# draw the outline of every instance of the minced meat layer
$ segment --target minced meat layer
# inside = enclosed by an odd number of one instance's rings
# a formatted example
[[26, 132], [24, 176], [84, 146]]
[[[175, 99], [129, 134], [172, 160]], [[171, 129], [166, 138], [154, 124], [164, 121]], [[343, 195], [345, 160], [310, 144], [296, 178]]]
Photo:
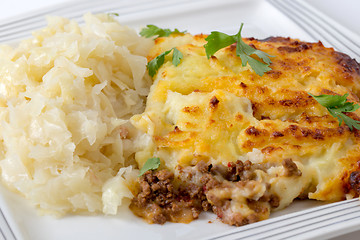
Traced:
[[[241, 162], [243, 161], [231, 162], [226, 166], [219, 164], [214, 166], [201, 161], [194, 167], [179, 168], [179, 177], [175, 178], [173, 173], [166, 169], [158, 171], [147, 171], [144, 175], [139, 178], [140, 188], [138, 194], [133, 198], [130, 208], [135, 214], [145, 219], [151, 223], [163, 224], [167, 221], [176, 222], [189, 222], [197, 218], [202, 211], [212, 211], [225, 223], [232, 225], [239, 226], [258, 221], [267, 218], [270, 212], [270, 208], [276, 208], [279, 204], [279, 198], [269, 191], [270, 185], [266, 184], [266, 191], [257, 200], [249, 196], [242, 200], [231, 198], [229, 194], [233, 191], [251, 188], [254, 186], [256, 175], [255, 170], [265, 171], [265, 166], [258, 164], [253, 164], [249, 161]], [[242, 213], [234, 210], [234, 202], [244, 204], [251, 210], [250, 213]], [[290, 165], [291, 171], [298, 174], [299, 170], [290, 163], [291, 160], [286, 160], [284, 167]]]

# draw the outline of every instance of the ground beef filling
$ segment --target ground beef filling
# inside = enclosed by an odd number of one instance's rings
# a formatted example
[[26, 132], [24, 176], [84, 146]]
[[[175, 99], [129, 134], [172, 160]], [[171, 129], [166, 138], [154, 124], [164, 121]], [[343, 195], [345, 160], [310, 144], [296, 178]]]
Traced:
[[153, 171], [147, 171], [144, 175], [139, 178], [139, 192], [133, 199], [130, 205], [130, 209], [137, 215], [152, 223], [163, 224], [167, 221], [188, 223], [197, 218], [202, 211], [213, 211], [221, 221], [230, 225], [239, 226], [269, 218], [270, 208], [275, 208], [279, 206], [279, 198], [275, 195], [270, 193], [270, 185], [266, 183], [256, 180], [257, 176], [257, 172], [262, 171], [265, 173], [266, 166], [259, 164], [253, 164], [249, 161], [238, 161], [234, 163], [232, 162], [225, 166], [220, 164], [214, 166], [204, 162], [200, 162], [194, 167], [179, 167], [179, 174], [176, 179], [173, 173], [167, 170]]
[[191, 183], [186, 183], [174, 181], [174, 174], [167, 170], [162, 170], [158, 171], [147, 171], [144, 175], [139, 178], [140, 188], [140, 192], [132, 201], [129, 208], [137, 215], [145, 219], [150, 223], [164, 224], [166, 221], [187, 223], [197, 218], [202, 211], [207, 211], [210, 206], [201, 187]]

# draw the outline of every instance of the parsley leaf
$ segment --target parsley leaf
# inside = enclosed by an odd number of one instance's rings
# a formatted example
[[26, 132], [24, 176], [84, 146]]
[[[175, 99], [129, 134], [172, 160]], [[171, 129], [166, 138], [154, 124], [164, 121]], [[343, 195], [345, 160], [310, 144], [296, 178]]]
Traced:
[[339, 126], [344, 122], [350, 129], [352, 132], [353, 128], [360, 130], [360, 121], [355, 120], [344, 114], [344, 112], [353, 112], [360, 108], [360, 105], [353, 102], [347, 102], [347, 98], [349, 94], [345, 94], [341, 96], [337, 95], [321, 95], [315, 96], [309, 93], [311, 96], [323, 106], [326, 107], [329, 112], [333, 117], [337, 118], [339, 122]]
[[140, 31], [140, 35], [144, 37], [149, 38], [153, 36], [162, 37], [166, 37], [173, 33], [184, 33], [187, 31], [180, 32], [176, 27], [173, 31], [167, 28], [168, 29], [163, 29], [158, 27], [154, 25], [148, 25]]
[[343, 96], [337, 95], [321, 95], [315, 96], [309, 93], [309, 94], [323, 106], [327, 108], [333, 108], [339, 106], [343, 106], [346, 102], [349, 94], [344, 94]]
[[183, 54], [176, 48], [173, 48], [173, 53], [172, 62], [174, 66], [178, 66], [179, 65], [182, 58], [183, 58]]
[[236, 42], [236, 39], [232, 36], [227, 35], [227, 34], [215, 31], [213, 31], [205, 40], [208, 42], [204, 45], [206, 54], [208, 59], [213, 55], [219, 50], [228, 46]]
[[169, 49], [171, 50], [166, 51], [159, 55], [148, 63], [147, 66], [149, 74], [152, 77], [154, 77], [160, 67], [164, 64], [165, 60], [165, 56], [169, 54], [172, 50], [173, 51], [172, 62], [174, 66], [178, 66], [179, 65], [182, 58], [183, 58], [183, 54], [176, 48]]
[[119, 17], [120, 16], [119, 13], [113, 12], [109, 13], [108, 12], [108, 16], [114, 16]]
[[160, 159], [158, 158], [149, 158], [145, 163], [141, 169], [139, 175], [137, 176], [142, 176], [146, 171], [151, 170], [156, 170], [160, 165]]
[[155, 58], [149, 62], [148, 62], [147, 66], [149, 74], [152, 77], [156, 74], [159, 68], [163, 65], [165, 60], [165, 56], [171, 52], [171, 50], [168, 50], [159, 55]]
[[[205, 39], [207, 42], [204, 46], [207, 57], [208, 59], [219, 50], [228, 46], [236, 42], [236, 55], [240, 57], [242, 61], [242, 66], [244, 66], [248, 63], [255, 72], [257, 74], [262, 77], [264, 73], [270, 71], [271, 69], [269, 66], [271, 62], [270, 57], [275, 57], [259, 50], [255, 49], [248, 45], [242, 40], [241, 33], [244, 24], [242, 22], [239, 32], [235, 35], [228, 35], [224, 33], [214, 31]], [[263, 62], [260, 61], [252, 57], [251, 55], [257, 55]]]

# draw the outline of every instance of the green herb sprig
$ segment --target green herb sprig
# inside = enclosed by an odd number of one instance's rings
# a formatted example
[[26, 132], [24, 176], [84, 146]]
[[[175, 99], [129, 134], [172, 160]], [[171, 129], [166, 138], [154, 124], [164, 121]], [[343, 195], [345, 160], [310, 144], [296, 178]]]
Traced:
[[345, 94], [341, 96], [339, 95], [321, 95], [315, 96], [309, 93], [313, 98], [323, 106], [326, 107], [329, 112], [333, 117], [337, 118], [339, 122], [339, 126], [344, 122], [350, 129], [352, 132], [354, 127], [355, 128], [359, 130], [360, 130], [360, 121], [355, 120], [344, 114], [344, 113], [349, 112], [353, 112], [360, 108], [359, 104], [357, 104], [353, 102], [349, 102], [348, 103], [347, 98], [349, 94]]
[[142, 176], [146, 171], [151, 170], [156, 170], [160, 165], [160, 159], [158, 158], [149, 158], [145, 163], [142, 168], [141, 168], [138, 176]]
[[[266, 71], [267, 72], [271, 70], [269, 66], [271, 63], [270, 57], [275, 57], [264, 52], [260, 50], [255, 49], [245, 43], [242, 39], [241, 32], [244, 24], [242, 22], [239, 32], [235, 35], [229, 35], [220, 32], [214, 31], [205, 39], [208, 42], [204, 45], [207, 58], [209, 58], [214, 55], [217, 51], [230, 45], [236, 42], [236, 55], [240, 57], [242, 61], [243, 68], [248, 63], [255, 72], [257, 74], [262, 77]], [[260, 61], [252, 57], [252, 55], [257, 55], [263, 62]]]
[[166, 37], [174, 33], [186, 33], [186, 31], [181, 32], [176, 28], [173, 30], [171, 30], [167, 28], [166, 29], [160, 28], [154, 25], [148, 25], [140, 31], [140, 35], [144, 37], [149, 38], [155, 36], [158, 38], [159, 37]]
[[112, 16], [119, 17], [120, 16], [119, 13], [114, 12], [110, 12], [109, 14], [108, 12], [108, 16]]
[[164, 52], [149, 62], [148, 62], [147, 66], [149, 74], [152, 77], [154, 77], [160, 67], [164, 64], [165, 60], [165, 56], [169, 54], [173, 51], [172, 62], [172, 63], [174, 66], [178, 66], [180, 64], [182, 57], [183, 59], [183, 55], [177, 48], [173, 48], [169, 50]]

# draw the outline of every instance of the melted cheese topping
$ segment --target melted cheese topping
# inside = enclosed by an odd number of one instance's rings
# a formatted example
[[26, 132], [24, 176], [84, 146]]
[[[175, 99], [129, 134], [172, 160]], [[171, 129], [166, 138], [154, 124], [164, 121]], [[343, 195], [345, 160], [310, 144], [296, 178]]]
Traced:
[[[247, 43], [256, 48], [275, 56], [272, 60], [271, 71], [261, 77], [255, 74], [249, 66], [243, 67], [233, 45], [219, 51], [211, 58], [207, 60], [203, 46], [206, 42], [204, 35], [193, 36], [186, 34], [157, 39], [156, 44], [148, 58], [150, 60], [165, 51], [177, 46], [184, 56], [177, 68], [170, 63], [171, 56], [167, 56], [165, 64], [159, 69], [149, 95], [145, 113], [132, 117], [132, 123], [152, 141], [146, 148], [137, 154], [136, 159], [141, 167], [149, 157], [160, 157], [164, 166], [174, 172], [177, 166], [193, 166], [202, 161], [215, 164], [233, 162], [237, 160], [249, 160], [254, 163], [269, 163], [269, 168], [257, 180], [270, 185], [270, 191], [280, 197], [279, 209], [285, 207], [297, 197], [304, 197], [327, 201], [337, 201], [356, 194], [349, 186], [348, 177], [351, 172], [359, 168], [357, 162], [360, 158], [358, 130], [351, 132], [346, 125], [342, 125], [308, 94], [349, 94], [348, 100], [357, 102], [360, 91], [360, 71], [357, 63], [346, 56], [328, 48], [324, 48], [321, 43], [306, 43], [287, 38], [272, 38], [262, 41], [251, 39], [244, 39]], [[262, 196], [264, 184], [259, 184], [249, 192], [247, 188], [228, 191], [216, 189], [218, 196], [224, 194], [236, 195], [236, 199], [247, 198], [252, 194], [254, 200]], [[284, 159], [291, 159], [301, 171], [300, 175], [287, 176], [285, 167], [281, 164]], [[357, 120], [360, 109], [350, 115]], [[239, 212], [244, 202], [239, 200]]]

